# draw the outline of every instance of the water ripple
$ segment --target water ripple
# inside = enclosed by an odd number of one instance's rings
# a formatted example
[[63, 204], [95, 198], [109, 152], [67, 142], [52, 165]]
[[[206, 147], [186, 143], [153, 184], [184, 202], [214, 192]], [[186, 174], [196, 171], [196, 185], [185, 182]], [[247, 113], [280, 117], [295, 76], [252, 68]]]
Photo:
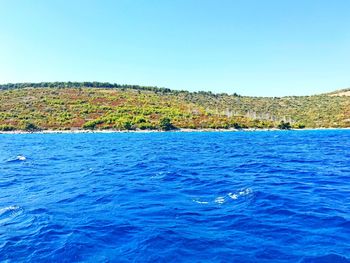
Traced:
[[0, 135], [0, 261], [11, 262], [264, 262], [349, 262], [350, 248], [350, 183], [350, 130], [331, 131], [199, 133], [42, 134]]

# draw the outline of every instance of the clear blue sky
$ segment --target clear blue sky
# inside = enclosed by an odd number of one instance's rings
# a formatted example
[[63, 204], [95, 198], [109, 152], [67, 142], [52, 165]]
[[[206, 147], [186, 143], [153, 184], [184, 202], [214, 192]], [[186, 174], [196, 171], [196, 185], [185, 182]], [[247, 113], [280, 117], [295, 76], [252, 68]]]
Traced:
[[106, 81], [115, 83], [148, 85], [189, 90], [210, 90], [214, 92], [236, 92], [243, 95], [263, 95], [270, 96], [314, 94], [349, 87], [350, 81], [350, 0], [168, 0], [31, 0], [0, 0], [0, 83], [16, 82], [67, 81]]

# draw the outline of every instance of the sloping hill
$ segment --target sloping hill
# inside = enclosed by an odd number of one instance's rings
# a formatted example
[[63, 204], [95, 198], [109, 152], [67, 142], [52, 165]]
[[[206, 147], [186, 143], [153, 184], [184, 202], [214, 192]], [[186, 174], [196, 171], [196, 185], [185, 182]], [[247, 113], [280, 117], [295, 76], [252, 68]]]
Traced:
[[325, 95], [273, 98], [251, 97], [223, 94], [214, 94], [210, 92], [199, 92], [177, 91], [154, 87], [145, 87], [94, 82], [75, 83], [69, 82], [58, 82], [54, 83], [25, 83], [0, 85], [0, 129], [4, 130], [19, 129], [33, 129], [37, 127], [43, 129], [116, 129], [120, 130], [133, 129], [169, 129], [173, 127], [182, 128], [238, 128], [242, 127], [267, 128], [278, 127], [282, 121], [289, 122], [294, 128], [303, 127], [350, 127], [350, 97]]
[[331, 96], [350, 96], [350, 88], [346, 89], [344, 89], [335, 91], [330, 93], [327, 93]]

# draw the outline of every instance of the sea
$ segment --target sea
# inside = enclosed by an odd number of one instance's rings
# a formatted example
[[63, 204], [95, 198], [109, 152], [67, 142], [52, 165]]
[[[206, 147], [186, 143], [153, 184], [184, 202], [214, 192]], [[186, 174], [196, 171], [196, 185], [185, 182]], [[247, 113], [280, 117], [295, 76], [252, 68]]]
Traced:
[[301, 131], [184, 132], [126, 133], [0, 134], [0, 262], [332, 262], [350, 262], [350, 130], [305, 130]]

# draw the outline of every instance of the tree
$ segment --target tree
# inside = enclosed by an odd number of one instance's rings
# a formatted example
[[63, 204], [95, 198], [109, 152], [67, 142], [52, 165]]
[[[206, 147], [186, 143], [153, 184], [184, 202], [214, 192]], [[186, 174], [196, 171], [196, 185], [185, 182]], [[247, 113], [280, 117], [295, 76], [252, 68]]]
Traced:
[[285, 122], [282, 120], [278, 126], [279, 129], [287, 130], [291, 129], [291, 126], [289, 122]]
[[167, 131], [171, 130], [175, 128], [173, 124], [171, 122], [170, 118], [166, 117], [165, 117], [161, 119], [160, 118], [159, 125], [160, 129], [166, 131]]
[[236, 129], [242, 129], [242, 126], [236, 122], [234, 124], [233, 122], [233, 127]]
[[23, 126], [23, 130], [31, 132], [38, 131], [40, 130], [40, 128], [34, 124], [29, 122], [27, 124], [26, 122]]

